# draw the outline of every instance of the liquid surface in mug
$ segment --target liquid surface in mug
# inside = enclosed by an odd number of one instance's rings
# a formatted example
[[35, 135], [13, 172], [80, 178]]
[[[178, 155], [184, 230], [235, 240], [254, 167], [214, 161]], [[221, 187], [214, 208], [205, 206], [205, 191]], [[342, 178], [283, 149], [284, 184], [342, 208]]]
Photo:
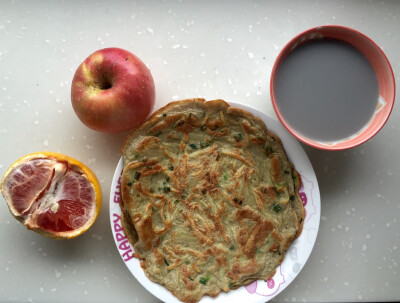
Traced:
[[305, 137], [315, 140], [325, 142], [334, 141], [346, 138], [358, 132], [369, 122], [377, 106], [379, 95], [379, 85], [374, 69], [366, 57], [354, 47], [347, 43], [332, 39], [319, 39], [307, 42], [299, 46], [289, 53], [278, 68], [274, 86], [276, 104], [285, 121], [294, 129]]

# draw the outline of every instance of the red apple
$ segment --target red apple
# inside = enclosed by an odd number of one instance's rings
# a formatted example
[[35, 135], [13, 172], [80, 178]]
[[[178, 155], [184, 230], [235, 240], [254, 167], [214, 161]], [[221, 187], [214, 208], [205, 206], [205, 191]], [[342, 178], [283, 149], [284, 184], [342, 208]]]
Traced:
[[73, 108], [78, 117], [85, 125], [94, 130], [105, 132], [119, 132], [134, 128], [140, 125], [149, 115], [153, 109], [155, 101], [155, 88], [153, 79], [150, 71], [142, 61], [133, 54], [125, 50], [118, 48], [105, 48], [95, 52], [85, 59], [76, 71], [72, 81], [71, 92], [71, 99]]

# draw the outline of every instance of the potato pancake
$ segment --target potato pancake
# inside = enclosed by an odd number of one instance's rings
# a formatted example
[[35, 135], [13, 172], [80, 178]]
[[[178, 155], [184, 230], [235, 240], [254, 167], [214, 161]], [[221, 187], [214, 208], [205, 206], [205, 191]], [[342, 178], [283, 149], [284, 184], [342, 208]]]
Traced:
[[226, 292], [260, 279], [267, 280], [272, 277], [284, 258], [286, 250], [301, 232], [304, 219], [304, 209], [299, 193], [301, 182], [300, 176], [289, 161], [280, 139], [267, 129], [263, 121], [244, 110], [232, 107], [223, 100], [190, 99], [170, 103], [156, 112], [142, 125], [130, 134], [122, 149], [124, 167], [121, 180], [121, 205], [123, 226], [144, 271], [149, 279], [164, 286], [183, 302], [197, 302], [205, 295], [216, 296], [222, 291]]

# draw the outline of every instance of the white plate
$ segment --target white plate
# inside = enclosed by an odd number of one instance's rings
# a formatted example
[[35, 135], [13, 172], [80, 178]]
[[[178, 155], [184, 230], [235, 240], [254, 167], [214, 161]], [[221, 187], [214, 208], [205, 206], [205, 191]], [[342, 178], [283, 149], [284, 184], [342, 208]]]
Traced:
[[[306, 212], [303, 230], [299, 238], [294, 241], [287, 252], [284, 260], [277, 270], [273, 278], [266, 282], [262, 280], [256, 281], [245, 287], [219, 294], [216, 298], [206, 296], [201, 299], [200, 303], [213, 302], [234, 302], [259, 303], [268, 301], [277, 295], [287, 287], [295, 278], [299, 273], [305, 264], [312, 250], [315, 243], [318, 231], [320, 219], [320, 195], [317, 180], [311, 164], [306, 154], [298, 142], [287, 132], [283, 126], [263, 113], [246, 105], [234, 103], [229, 103], [233, 106], [241, 108], [250, 112], [263, 120], [267, 127], [270, 130], [280, 137], [289, 158], [301, 176], [303, 183], [300, 192]], [[120, 179], [123, 167], [123, 162], [121, 157], [114, 174], [110, 194], [110, 218], [112, 231], [118, 251], [127, 267], [138, 281], [151, 293], [164, 302], [180, 302], [177, 298], [172, 295], [167, 289], [160, 285], [149, 280], [140, 266], [138, 259], [131, 257], [134, 250], [128, 241], [122, 229], [120, 221], [121, 210], [119, 205], [120, 183]]]

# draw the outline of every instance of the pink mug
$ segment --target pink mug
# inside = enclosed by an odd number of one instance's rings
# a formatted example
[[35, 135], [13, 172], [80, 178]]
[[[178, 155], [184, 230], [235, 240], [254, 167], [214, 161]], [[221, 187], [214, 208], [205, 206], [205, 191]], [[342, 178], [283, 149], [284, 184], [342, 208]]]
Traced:
[[[286, 44], [279, 54], [274, 64], [270, 80], [270, 91], [272, 103], [275, 111], [279, 119], [289, 132], [301, 141], [316, 148], [327, 150], [343, 150], [357, 146], [365, 142], [377, 134], [384, 125], [389, 117], [393, 107], [395, 98], [395, 82], [393, 72], [390, 64], [386, 56], [377, 44], [365, 35], [353, 29], [347, 27], [335, 25], [327, 25], [309, 29], [296, 36]], [[308, 41], [321, 38], [336, 39], [347, 43], [353, 46], [363, 54], [369, 61], [376, 74], [379, 87], [379, 101], [376, 109], [369, 123], [353, 136], [330, 142], [321, 142], [307, 137], [294, 129], [287, 122], [285, 118], [279, 109], [275, 89], [275, 82], [277, 73], [282, 63], [292, 50], [297, 47]]]

